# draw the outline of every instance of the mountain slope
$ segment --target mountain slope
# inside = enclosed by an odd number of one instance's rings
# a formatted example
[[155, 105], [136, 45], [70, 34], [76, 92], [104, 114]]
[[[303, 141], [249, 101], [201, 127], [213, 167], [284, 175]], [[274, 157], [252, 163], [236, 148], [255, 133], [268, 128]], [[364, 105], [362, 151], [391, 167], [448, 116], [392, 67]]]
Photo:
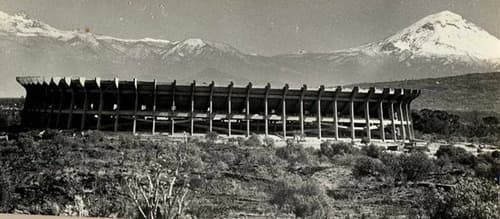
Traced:
[[477, 73], [451, 77], [434, 78], [426, 79], [400, 81], [373, 83], [357, 84], [365, 88], [370, 86], [385, 87], [421, 89], [423, 93], [412, 103], [412, 107], [416, 109], [426, 108], [453, 111], [483, 111], [500, 113], [500, 72], [495, 72], [491, 73]]
[[298, 71], [304, 72], [309, 70], [311, 74], [320, 75], [328, 81], [338, 81], [342, 83], [412, 79], [458, 75], [473, 72], [490, 72], [500, 69], [500, 41], [489, 33], [458, 15], [448, 11], [444, 11], [426, 17], [393, 35], [379, 41], [353, 48], [326, 53], [312, 53], [275, 56], [276, 61], [282, 64], [291, 66]]
[[135, 77], [144, 80], [189, 80], [225, 82], [232, 80], [240, 85], [250, 81], [260, 84], [270, 82], [274, 84], [307, 84], [312, 87], [322, 84], [329, 86], [352, 83], [402, 80], [459, 75], [472, 72], [489, 72], [500, 70], [500, 41], [485, 31], [452, 12], [445, 11], [423, 18], [412, 25], [385, 39], [350, 49], [336, 51], [329, 53], [308, 53], [281, 55], [270, 57], [246, 54], [227, 44], [212, 42], [200, 39], [189, 39], [177, 41], [150, 39], [122, 39], [94, 34], [87, 31], [70, 31], [60, 30], [42, 22], [24, 15], [10, 15], [0, 12], [0, 55], [1, 75], [5, 77], [0, 82], [0, 96], [18, 96], [23, 94], [22, 88], [13, 81], [16, 75], [68, 76], [101, 77], [106, 78], [119, 77], [124, 80], [129, 80]]

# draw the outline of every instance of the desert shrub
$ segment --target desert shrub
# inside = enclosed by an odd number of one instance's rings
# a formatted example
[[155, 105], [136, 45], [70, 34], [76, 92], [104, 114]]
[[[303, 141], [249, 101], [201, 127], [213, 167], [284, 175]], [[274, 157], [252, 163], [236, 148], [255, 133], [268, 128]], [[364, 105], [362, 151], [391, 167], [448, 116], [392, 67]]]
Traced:
[[287, 161], [288, 161], [289, 165], [291, 166], [295, 166], [299, 164], [310, 165], [314, 163], [312, 152], [309, 148], [309, 150], [304, 148], [301, 144], [290, 143], [283, 147], [276, 149], [276, 156]]
[[208, 132], [205, 134], [205, 138], [210, 141], [216, 141], [218, 137], [218, 134], [215, 132]]
[[355, 177], [374, 176], [378, 176], [385, 173], [386, 171], [386, 166], [378, 159], [366, 156], [359, 156], [355, 161], [353, 168], [353, 174]]
[[46, 140], [53, 139], [57, 136], [61, 134], [56, 130], [54, 129], [48, 129], [43, 131], [42, 130], [41, 138]]
[[262, 146], [263, 144], [261, 138], [256, 134], [252, 134], [249, 138], [243, 141], [242, 146], [253, 147]]
[[370, 145], [362, 147], [361, 151], [366, 155], [373, 158], [380, 158], [381, 154], [383, 150], [378, 146], [374, 144], [370, 144]]
[[498, 152], [494, 151], [495, 152], [489, 153], [479, 154], [477, 157], [477, 161], [474, 167], [474, 171], [476, 175], [476, 176], [485, 178], [490, 180], [495, 178], [496, 174], [500, 172], [500, 157], [498, 157]]
[[275, 146], [275, 142], [273, 138], [267, 137], [262, 141], [264, 141], [264, 145], [268, 147], [273, 147]]
[[333, 142], [327, 141], [320, 144], [320, 151], [321, 155], [323, 155], [327, 157], [332, 158], [337, 155], [341, 155], [350, 154], [354, 153], [356, 151], [352, 144], [351, 143], [343, 142]]
[[470, 166], [474, 165], [476, 162], [476, 157], [471, 153], [467, 151], [463, 148], [449, 145], [441, 145], [437, 151], [435, 155], [439, 158], [442, 158], [443, 156], [447, 156], [450, 160], [452, 162]]
[[362, 137], [361, 142], [363, 144], [368, 145], [370, 143], [370, 139], [367, 137]]
[[430, 173], [433, 169], [434, 164], [431, 158], [428, 157], [426, 153], [416, 152], [408, 155], [400, 155], [401, 159], [401, 172], [405, 179], [410, 181], [414, 181], [422, 179], [426, 177], [428, 173]]
[[100, 142], [104, 141], [105, 137], [105, 134], [103, 132], [96, 130], [90, 130], [92, 131], [88, 131], [87, 136], [87, 141], [94, 144]]
[[500, 207], [498, 204], [498, 187], [492, 183], [476, 178], [461, 178], [451, 189], [447, 190], [439, 188], [435, 188], [425, 193], [420, 200], [420, 204], [423, 208], [425, 213], [431, 218], [475, 218], [479, 219], [496, 218], [500, 215]]
[[416, 152], [408, 154], [395, 155], [387, 153], [382, 154], [381, 159], [382, 161], [388, 168], [389, 173], [397, 180], [408, 181], [415, 181], [420, 180], [426, 177], [434, 168], [434, 164], [433, 160], [424, 153], [420, 152]]
[[308, 217], [313, 218], [321, 218], [328, 214], [329, 210], [328, 203], [328, 197], [323, 189], [321, 189], [317, 183], [312, 180], [305, 181], [298, 177], [287, 177], [278, 179], [274, 184], [270, 192], [271, 194], [271, 198], [270, 203], [278, 206], [282, 211], [294, 213], [297, 217], [304, 218]]

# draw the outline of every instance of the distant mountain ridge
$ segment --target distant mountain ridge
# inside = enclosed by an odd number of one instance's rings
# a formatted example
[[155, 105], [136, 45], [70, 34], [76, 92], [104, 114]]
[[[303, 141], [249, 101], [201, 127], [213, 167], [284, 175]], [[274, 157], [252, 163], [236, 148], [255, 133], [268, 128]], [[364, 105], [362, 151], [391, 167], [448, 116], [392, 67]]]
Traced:
[[246, 54], [227, 44], [207, 41], [195, 38], [178, 41], [161, 40], [148, 38], [140, 39], [123, 39], [95, 34], [85, 31], [70, 31], [60, 30], [26, 15], [9, 15], [0, 11], [0, 64], [4, 66], [1, 72], [5, 80], [0, 81], [0, 97], [22, 95], [22, 88], [13, 82], [16, 75], [75, 76], [112, 78], [117, 77], [125, 79], [137, 78], [144, 80], [216, 81], [216, 83], [246, 83], [250, 81], [259, 84], [267, 83], [318, 86], [322, 84], [329, 86], [351, 83], [410, 79], [459, 75], [471, 72], [488, 72], [500, 70], [500, 40], [456, 14], [445, 11], [424, 18], [394, 35], [383, 40], [349, 49], [334, 51], [330, 53], [308, 53], [280, 55], [270, 57]]
[[421, 89], [422, 93], [412, 104], [412, 108], [419, 109], [427, 108], [429, 109], [453, 111], [479, 111], [500, 113], [500, 72], [493, 72], [491, 73], [476, 73], [457, 76], [436, 78], [387, 82], [355, 84], [358, 86], [367, 87], [373, 86], [378, 87], [409, 88], [414, 89]]

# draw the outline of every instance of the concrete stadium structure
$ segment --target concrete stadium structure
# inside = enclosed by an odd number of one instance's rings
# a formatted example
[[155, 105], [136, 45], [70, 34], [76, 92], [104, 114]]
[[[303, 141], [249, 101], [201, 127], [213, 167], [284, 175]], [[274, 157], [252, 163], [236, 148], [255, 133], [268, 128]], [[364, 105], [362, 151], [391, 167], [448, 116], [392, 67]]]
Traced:
[[268, 84], [264, 86], [255, 86], [250, 83], [243, 86], [238, 86], [231, 83], [223, 86], [217, 85], [213, 82], [206, 84], [188, 83], [182, 84], [175, 81], [166, 83], [154, 81], [139, 81], [135, 79], [130, 81], [92, 79], [79, 78], [41, 77], [18, 77], [17, 80], [26, 90], [25, 106], [22, 112], [22, 124], [27, 127], [38, 128], [77, 129], [93, 129], [115, 131], [162, 133], [188, 133], [192, 134], [214, 132], [219, 134], [248, 136], [253, 133], [266, 135], [275, 135], [284, 138], [295, 136], [355, 140], [365, 139], [369, 141], [373, 139], [397, 141], [408, 141], [414, 138], [413, 124], [411, 119], [410, 104], [420, 94], [420, 90], [394, 89], [387, 88], [381, 89], [371, 88], [367, 89], [338, 87], [330, 89], [323, 86], [313, 89], [304, 86], [296, 88], [286, 85], [275, 88]]

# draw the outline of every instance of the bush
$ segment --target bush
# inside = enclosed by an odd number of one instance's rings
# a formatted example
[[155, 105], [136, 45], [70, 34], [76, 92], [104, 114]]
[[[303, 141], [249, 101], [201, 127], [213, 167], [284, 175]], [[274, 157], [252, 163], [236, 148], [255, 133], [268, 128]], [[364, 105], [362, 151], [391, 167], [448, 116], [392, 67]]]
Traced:
[[355, 152], [355, 149], [351, 143], [341, 142], [333, 142], [327, 141], [320, 144], [320, 153], [325, 156], [329, 158], [333, 158], [334, 156], [339, 155], [351, 154]]
[[319, 218], [325, 218], [329, 211], [328, 204], [328, 198], [324, 190], [321, 189], [314, 181], [310, 180], [304, 181], [298, 177], [288, 177], [279, 179], [274, 185], [271, 191], [271, 198], [270, 202], [286, 212], [293, 212], [297, 217], [306, 218], [304, 217]]
[[476, 161], [477, 161], [475, 156], [471, 153], [467, 151], [463, 148], [449, 145], [441, 145], [436, 153], [436, 157], [441, 158], [446, 155], [450, 160], [451, 162], [458, 163], [464, 165], [472, 166], [475, 165]]
[[215, 132], [207, 132], [205, 136], [206, 139], [213, 142], [214, 141], [216, 141], [218, 137], [218, 134]]
[[244, 140], [242, 146], [253, 147], [259, 147], [263, 145], [261, 138], [257, 135], [256, 134], [252, 134], [248, 139]]
[[408, 154], [394, 155], [386, 153], [382, 154], [381, 159], [384, 164], [389, 168], [390, 173], [396, 180], [409, 181], [415, 181], [420, 180], [426, 177], [434, 168], [434, 163], [432, 159], [428, 157], [425, 153], [419, 152], [415, 152]]
[[96, 130], [90, 130], [92, 131], [88, 131], [87, 136], [87, 140], [91, 143], [95, 143], [93, 144], [104, 141], [105, 137], [104, 133], [100, 131]]
[[387, 172], [386, 167], [380, 160], [366, 156], [361, 156], [356, 159], [356, 160], [353, 167], [353, 174], [355, 177], [374, 176], [378, 176]]
[[275, 146], [275, 142], [273, 138], [267, 137], [265, 138], [264, 139], [264, 145], [268, 147], [273, 147]]
[[492, 183], [476, 178], [464, 178], [458, 180], [457, 184], [448, 191], [443, 189], [434, 189], [425, 193], [425, 194], [420, 201], [420, 205], [423, 206], [425, 213], [431, 218], [473, 218], [482, 219], [497, 218], [500, 213], [500, 207], [498, 204], [497, 193], [499, 188]]
[[295, 166], [299, 164], [310, 165], [312, 165], [314, 162], [312, 153], [310, 152], [306, 149], [300, 144], [290, 143], [291, 144], [287, 144], [287, 146], [276, 149], [276, 156], [282, 159], [287, 160], [290, 166]]
[[432, 160], [425, 153], [419, 152], [411, 153], [409, 155], [401, 155], [401, 172], [405, 179], [411, 181], [421, 180], [427, 176], [434, 168], [434, 164]]
[[380, 158], [380, 157], [382, 153], [382, 149], [378, 146], [374, 144], [370, 144], [370, 145], [362, 147], [362, 152], [366, 155], [373, 158]]

